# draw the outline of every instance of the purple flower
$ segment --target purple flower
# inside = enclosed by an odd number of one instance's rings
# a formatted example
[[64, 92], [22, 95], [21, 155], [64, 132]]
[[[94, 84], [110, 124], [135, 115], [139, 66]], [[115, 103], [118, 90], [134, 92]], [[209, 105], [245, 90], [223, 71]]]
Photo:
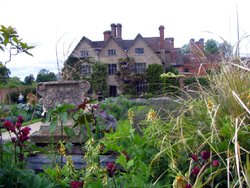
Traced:
[[192, 154], [192, 156], [191, 156], [193, 160], [194, 161], [198, 161], [198, 156], [196, 154]]
[[217, 167], [219, 166], [219, 160], [215, 160], [212, 162], [212, 166]]
[[199, 174], [200, 170], [199, 166], [195, 166], [192, 170], [192, 174], [196, 176]]
[[203, 160], [206, 160], [210, 158], [210, 151], [205, 150], [201, 152], [201, 156]]

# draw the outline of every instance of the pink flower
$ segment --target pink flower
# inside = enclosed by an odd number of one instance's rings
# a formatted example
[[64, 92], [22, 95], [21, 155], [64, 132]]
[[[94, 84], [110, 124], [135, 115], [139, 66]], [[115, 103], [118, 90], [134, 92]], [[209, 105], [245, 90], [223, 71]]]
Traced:
[[210, 158], [210, 151], [205, 150], [201, 152], [201, 156], [203, 160], [206, 160]]
[[193, 160], [194, 161], [198, 161], [198, 156], [196, 154], [192, 154], [192, 156], [191, 156]]
[[116, 164], [114, 163], [109, 162], [108, 164], [107, 162], [107, 167], [108, 175], [112, 177], [114, 176], [116, 168]]
[[192, 174], [196, 176], [199, 174], [200, 170], [199, 166], [195, 166], [192, 170]]
[[81, 181], [72, 181], [70, 184], [71, 188], [79, 188], [83, 187], [84, 183]]
[[217, 167], [219, 166], [219, 160], [215, 160], [212, 162], [212, 166]]

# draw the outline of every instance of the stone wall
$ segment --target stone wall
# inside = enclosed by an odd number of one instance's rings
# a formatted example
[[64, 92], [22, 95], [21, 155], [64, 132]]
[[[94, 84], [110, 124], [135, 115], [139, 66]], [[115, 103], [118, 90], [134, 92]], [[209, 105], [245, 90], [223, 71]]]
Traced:
[[56, 104], [65, 104], [63, 103], [78, 105], [83, 101], [85, 97], [85, 93], [89, 90], [90, 86], [89, 82], [85, 80], [81, 81], [66, 81], [46, 82], [38, 83], [37, 88], [37, 93], [41, 95], [42, 97], [42, 102], [45, 108], [47, 109], [55, 107]]

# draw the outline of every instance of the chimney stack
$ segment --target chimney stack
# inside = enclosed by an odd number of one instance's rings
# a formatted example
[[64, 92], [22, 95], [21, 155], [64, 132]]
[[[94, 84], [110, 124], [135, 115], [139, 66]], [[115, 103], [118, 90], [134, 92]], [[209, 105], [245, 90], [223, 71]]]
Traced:
[[165, 49], [164, 35], [164, 27], [162, 24], [159, 28], [160, 34], [160, 49]]
[[104, 36], [104, 41], [106, 41], [110, 38], [111, 34], [111, 31], [108, 30], [103, 32]]
[[111, 24], [111, 37], [112, 35], [115, 39], [116, 37], [116, 26], [113, 22], [113, 24]]
[[117, 30], [117, 36], [115, 36], [119, 39], [122, 39], [122, 26], [119, 22], [116, 26]]

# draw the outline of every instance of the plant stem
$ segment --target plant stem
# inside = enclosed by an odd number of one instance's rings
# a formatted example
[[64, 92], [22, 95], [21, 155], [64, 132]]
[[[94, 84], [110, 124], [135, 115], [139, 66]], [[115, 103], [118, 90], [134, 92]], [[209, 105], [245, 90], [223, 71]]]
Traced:
[[116, 185], [115, 178], [113, 176], [112, 178], [115, 188], [117, 188], [117, 183]]

